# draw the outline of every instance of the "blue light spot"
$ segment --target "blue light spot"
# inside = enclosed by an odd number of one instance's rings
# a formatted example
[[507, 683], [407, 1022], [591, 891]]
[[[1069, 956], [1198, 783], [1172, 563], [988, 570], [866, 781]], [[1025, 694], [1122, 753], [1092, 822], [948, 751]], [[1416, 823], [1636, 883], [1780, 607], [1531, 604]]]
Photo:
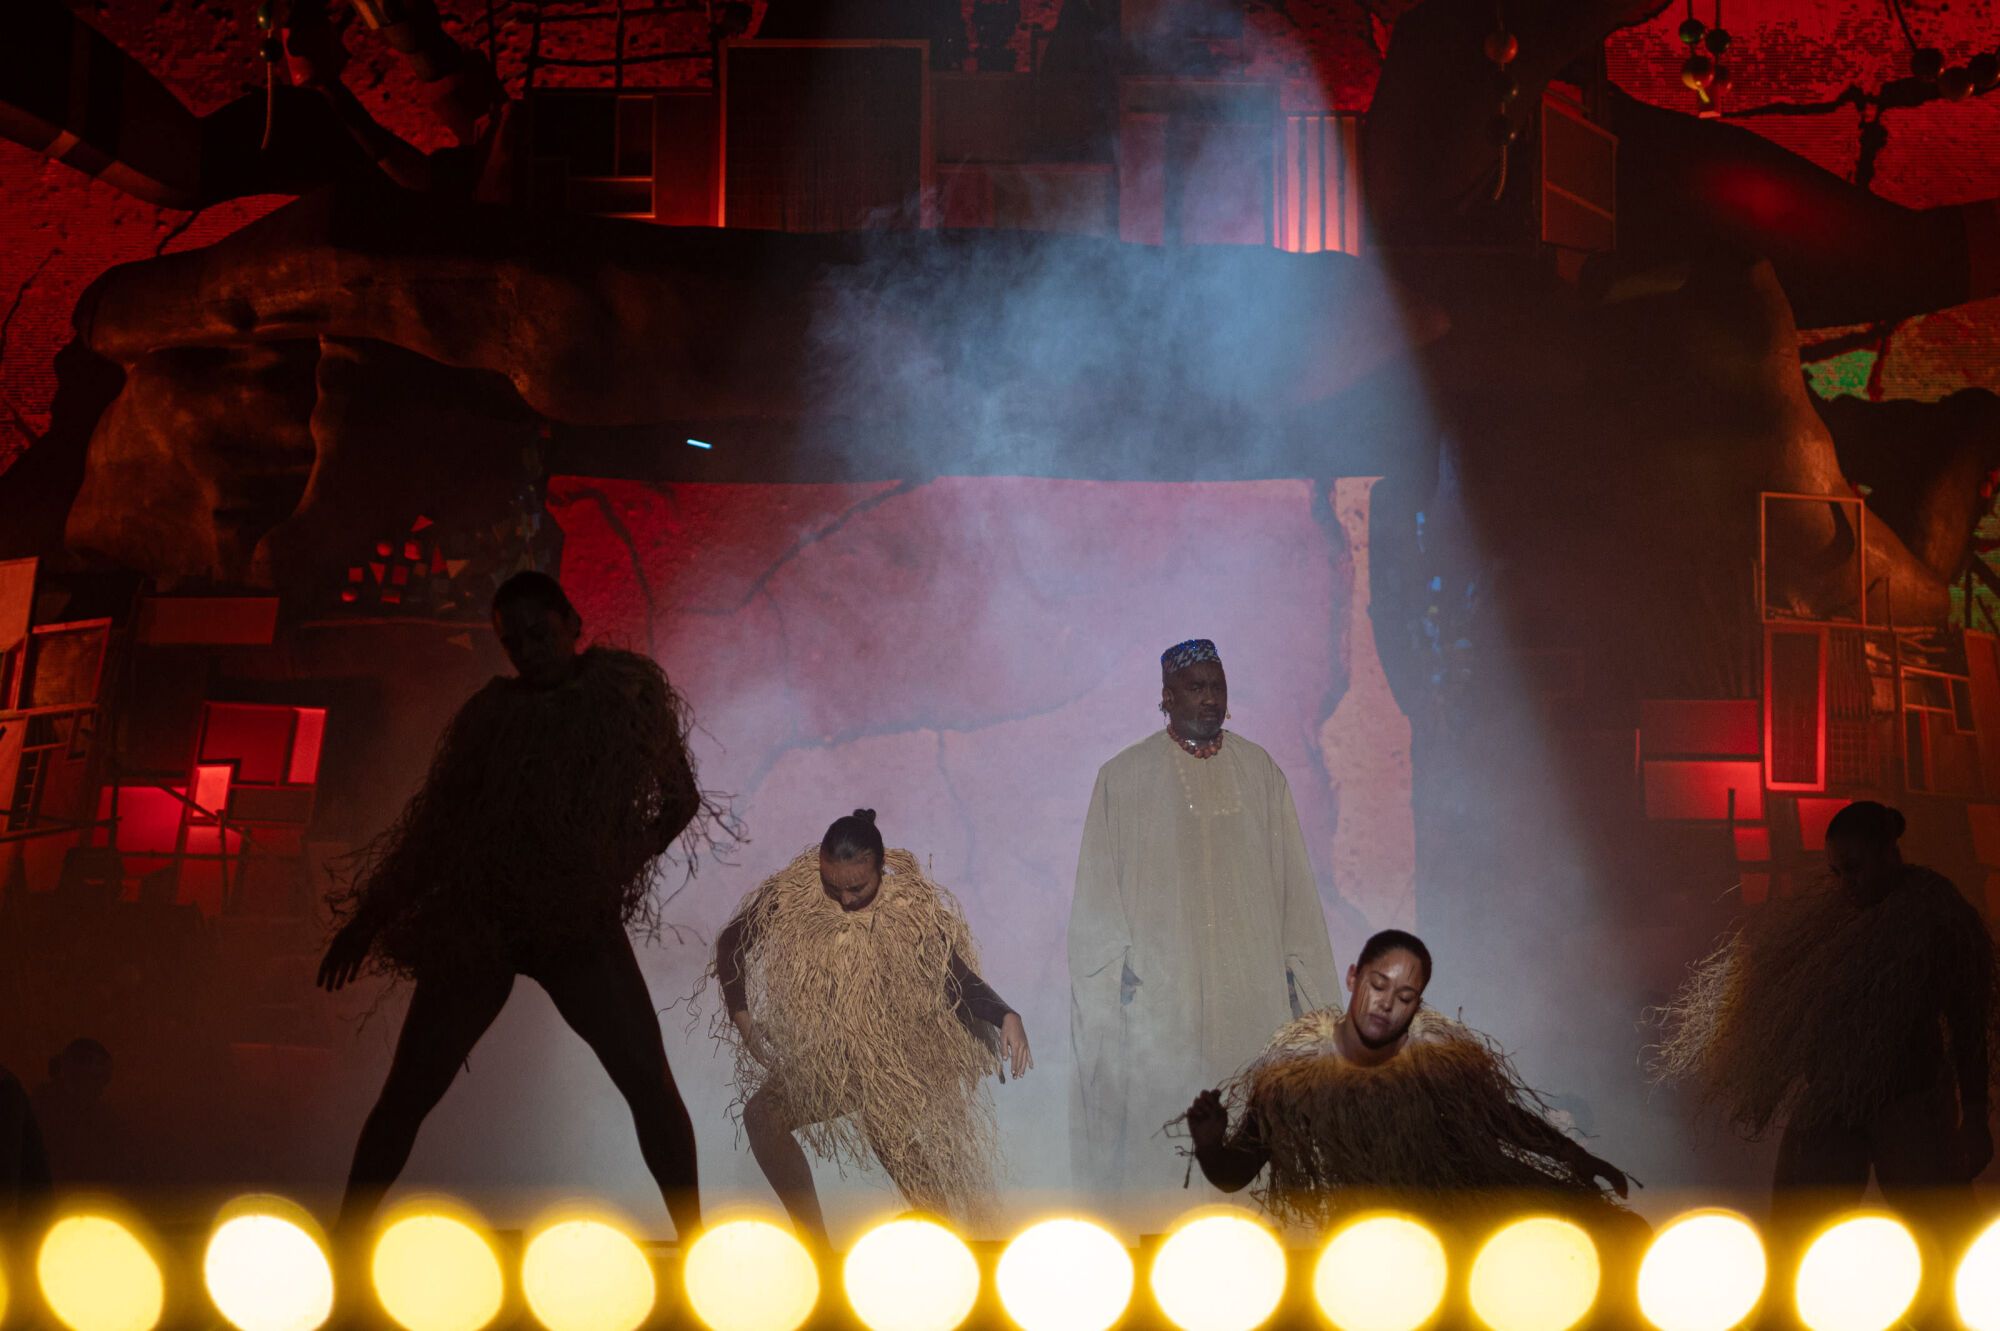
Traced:
[[686, 442], [688, 446], [704, 450], [712, 450], [713, 444], [692, 438], [688, 438]]
[[1430, 580], [1429, 589], [1434, 592], [1441, 591], [1443, 585], [1441, 576], [1433, 576]]

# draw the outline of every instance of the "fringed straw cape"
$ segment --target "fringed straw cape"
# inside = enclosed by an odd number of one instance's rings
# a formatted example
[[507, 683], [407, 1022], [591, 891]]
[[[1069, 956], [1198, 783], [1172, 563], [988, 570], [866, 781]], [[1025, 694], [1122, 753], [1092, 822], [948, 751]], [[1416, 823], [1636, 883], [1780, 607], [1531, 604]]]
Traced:
[[1473, 1219], [1518, 1203], [1524, 1193], [1541, 1207], [1601, 1214], [1616, 1207], [1610, 1196], [1568, 1163], [1577, 1151], [1546, 1118], [1538, 1095], [1522, 1083], [1503, 1052], [1487, 1037], [1426, 1007], [1413, 1020], [1405, 1047], [1387, 1063], [1370, 1067], [1353, 1064], [1338, 1053], [1334, 1035], [1344, 1014], [1335, 1008], [1311, 1012], [1282, 1028], [1265, 1053], [1225, 1088], [1233, 1120], [1250, 1124], [1270, 1154], [1270, 1167], [1257, 1199], [1274, 1215], [1290, 1223], [1323, 1228], [1336, 1213], [1387, 1205], [1440, 1218]]
[[1945, 1012], [1966, 1011], [1994, 1042], [1994, 949], [1982, 921], [1949, 880], [1929, 870], [1910, 865], [1900, 886], [1870, 905], [1832, 883], [1798, 897], [1763, 904], [1711, 954], [1696, 965], [1674, 1001], [1659, 1013], [1664, 1037], [1652, 1060], [1656, 1078], [1686, 1082], [1753, 1139], [1775, 1124], [1864, 1126], [1893, 1099], [1951, 1085]]
[[846, 912], [822, 890], [816, 845], [749, 894], [735, 915], [746, 922], [740, 966], [746, 976], [748, 1009], [775, 1056], [767, 1068], [748, 1052], [726, 1015], [717, 1019], [717, 1033], [735, 1047], [738, 1107], [766, 1089], [778, 1095], [808, 1148], [823, 1159], [860, 1166], [875, 1157], [911, 1204], [965, 1222], [987, 1218], [997, 1162], [996, 1126], [983, 1079], [998, 1069], [993, 1028], [959, 1020], [948, 985], [952, 953], [977, 973], [978, 959], [968, 926], [952, 894], [927, 879], [910, 851], [888, 850], [880, 892], [869, 908]]
[[653, 862], [666, 848], [660, 828], [661, 813], [696, 808], [690, 835], [704, 836], [710, 815], [685, 746], [687, 709], [652, 659], [600, 646], [582, 653], [572, 678], [556, 688], [535, 689], [514, 678], [495, 678], [458, 712], [438, 744], [426, 780], [393, 826], [356, 855], [330, 901], [340, 920], [365, 912], [381, 919], [372, 957], [376, 969], [407, 978], [514, 964], [523, 957], [552, 955], [619, 925], [657, 929]]

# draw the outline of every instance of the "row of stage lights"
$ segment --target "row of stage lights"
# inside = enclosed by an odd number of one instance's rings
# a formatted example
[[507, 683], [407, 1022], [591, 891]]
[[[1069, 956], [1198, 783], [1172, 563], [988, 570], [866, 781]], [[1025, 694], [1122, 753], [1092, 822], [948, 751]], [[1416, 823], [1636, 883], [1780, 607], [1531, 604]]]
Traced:
[[[304, 1210], [276, 1197], [245, 1197], [225, 1208], [210, 1236], [201, 1266], [213, 1311], [239, 1331], [318, 1331], [334, 1311], [334, 1275], [322, 1234]], [[369, 1267], [380, 1310], [405, 1331], [482, 1331], [502, 1313], [507, 1284], [493, 1239], [472, 1215], [449, 1206], [408, 1208], [381, 1231]], [[1278, 1310], [1287, 1286], [1287, 1256], [1276, 1235], [1242, 1211], [1205, 1211], [1186, 1217], [1155, 1253], [1149, 1280], [1160, 1311], [1180, 1331], [1256, 1331]], [[624, 1227], [601, 1215], [569, 1215], [539, 1227], [522, 1250], [518, 1288], [528, 1310], [547, 1331], [635, 1331], [653, 1317], [659, 1294], [653, 1263]], [[1346, 1223], [1322, 1247], [1312, 1274], [1312, 1295], [1334, 1331], [1420, 1331], [1437, 1317], [1447, 1294], [1449, 1261], [1438, 1235], [1413, 1218], [1378, 1213]], [[1735, 1213], [1703, 1209], [1678, 1217], [1653, 1238], [1637, 1273], [1637, 1308], [1657, 1331], [1733, 1331], [1763, 1302], [1769, 1271], [1757, 1230]], [[1091, 1221], [1059, 1217], [1029, 1227], [1004, 1248], [994, 1286], [1006, 1315], [1024, 1331], [1108, 1331], [1127, 1315], [1136, 1268], [1125, 1247]], [[1472, 1313], [1490, 1331], [1570, 1331], [1596, 1307], [1603, 1282], [1597, 1246], [1580, 1226], [1544, 1215], [1502, 1226], [1477, 1249], [1464, 1290]], [[901, 1217], [867, 1232], [846, 1256], [840, 1277], [853, 1314], [868, 1331], [956, 1331], [972, 1313], [982, 1286], [976, 1258], [956, 1234], [929, 1220]], [[710, 1227], [686, 1251], [681, 1272], [687, 1308], [708, 1331], [799, 1331], [821, 1298], [819, 1269], [787, 1228], [747, 1218]], [[105, 1212], [78, 1212], [54, 1222], [38, 1247], [34, 1267], [43, 1307], [69, 1331], [155, 1331], [166, 1305], [161, 1266], [133, 1229]], [[1923, 1279], [1921, 1252], [1906, 1226], [1884, 1215], [1855, 1215], [1828, 1228], [1806, 1249], [1793, 1286], [1798, 1318], [1811, 1331], [1889, 1331], [1911, 1308]], [[2000, 1221], [1962, 1256], [1954, 1283], [1960, 1319], [1968, 1331], [2000, 1331]], [[25, 1308], [9, 1322], [4, 1282], [0, 1282], [0, 1325], [34, 1322]]]

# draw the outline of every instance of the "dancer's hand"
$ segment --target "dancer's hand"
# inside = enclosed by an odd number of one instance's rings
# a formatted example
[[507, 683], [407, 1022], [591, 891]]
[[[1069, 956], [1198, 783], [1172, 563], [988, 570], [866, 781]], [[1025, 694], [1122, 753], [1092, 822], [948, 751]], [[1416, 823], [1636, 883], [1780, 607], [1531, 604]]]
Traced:
[[732, 1014], [732, 1019], [738, 1030], [744, 1047], [758, 1064], [767, 1068], [773, 1065], [774, 1054], [761, 1030], [746, 1009]]
[[1586, 1166], [1590, 1177], [1602, 1180], [1607, 1183], [1619, 1198], [1628, 1199], [1631, 1182], [1626, 1174], [1610, 1163], [1594, 1156], [1588, 1156]]
[[1186, 1120], [1197, 1153], [1218, 1149], [1224, 1144], [1228, 1127], [1228, 1115], [1219, 1091], [1211, 1089], [1199, 1094], [1187, 1110]]
[[354, 980], [365, 963], [373, 938], [373, 928], [359, 917], [351, 920], [336, 933], [319, 967], [316, 984], [329, 992], [335, 992]]
[[1032, 1055], [1022, 1019], [1015, 1013], [1009, 1011], [1003, 1019], [1000, 1029], [1000, 1052], [1012, 1075], [1018, 1079], [1034, 1066]]

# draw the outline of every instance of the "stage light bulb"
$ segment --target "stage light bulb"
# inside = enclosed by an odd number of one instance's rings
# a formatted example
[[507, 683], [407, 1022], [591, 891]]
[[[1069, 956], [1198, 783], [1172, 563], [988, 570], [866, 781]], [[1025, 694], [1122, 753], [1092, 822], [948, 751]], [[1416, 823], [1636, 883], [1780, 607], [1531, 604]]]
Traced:
[[1765, 1251], [1754, 1227], [1740, 1215], [1724, 1211], [1700, 1211], [1677, 1218], [1660, 1231], [1649, 1246], [1638, 1273], [1638, 1299], [1642, 1314], [1660, 1331], [1729, 1331], [1749, 1316], [1761, 1298], [1768, 1276]]
[[980, 1277], [975, 1259], [963, 1241], [939, 1224], [921, 1219], [897, 1219], [870, 1230], [850, 1250], [842, 1270], [845, 1289], [854, 1313], [872, 1331], [954, 1331], [968, 1317], [977, 1299]]
[[1150, 1285], [1163, 1312], [1182, 1331], [1252, 1331], [1272, 1316], [1284, 1294], [1287, 1260], [1282, 1246], [1266, 1227], [1240, 1214], [1206, 1214], [1180, 1224], [1161, 1246], [1150, 1269]]
[[1887, 1216], [1860, 1216], [1837, 1223], [1813, 1241], [1801, 1262], [1796, 1281], [1796, 1302], [1800, 1320], [1813, 1331], [1883, 1331], [1900, 1321], [1913, 1301], [1922, 1277], [1922, 1260], [1917, 1244], [1906, 1226]]
[[1338, 1231], [1328, 1243], [1315, 1268], [1314, 1293], [1322, 1312], [1339, 1331], [1417, 1331], [1434, 1317], [1444, 1298], [1448, 1275], [1447, 1257], [1441, 1241], [1428, 1228], [1406, 1217], [1386, 1215], [1363, 1218]]
[[636, 1242], [620, 1228], [602, 1219], [576, 1218], [549, 1225], [535, 1234], [526, 1247], [522, 1261], [523, 1293], [533, 1315], [550, 1331], [636, 1331], [655, 1307], [657, 1288], [652, 1265]]
[[1135, 1278], [1132, 1260], [1124, 1247], [1101, 1227], [1084, 1220], [1062, 1218], [1042, 1222], [1017, 1235], [1002, 1255], [995, 1278], [1003, 1308], [1024, 1331], [1105, 1331], [1121, 1318], [1130, 1300]]
[[819, 1277], [811, 1256], [789, 1231], [760, 1219], [727, 1222], [703, 1233], [687, 1253], [683, 1266], [686, 1295], [696, 1316], [713, 1331], [795, 1331], [813, 1311], [819, 1297]]
[[51, 1313], [72, 1331], [150, 1331], [158, 1322], [165, 1302], [161, 1269], [139, 1239], [121, 1223], [104, 1215], [87, 1214], [65, 1217], [51, 1228], [38, 1251], [37, 1274], [43, 1297]]
[[1588, 1234], [1573, 1222], [1552, 1217], [1534, 1217], [1509, 1224], [1490, 1238], [1476, 1256], [1470, 1278], [1470, 1298], [1474, 1312], [1493, 1331], [1567, 1331], [1586, 1315], [1595, 1302], [1601, 1278], [1598, 1254]]
[[327, 1255], [316, 1238], [293, 1219], [263, 1210], [247, 1208], [220, 1223], [208, 1242], [203, 1265], [205, 1285], [218, 1312], [240, 1331], [316, 1331], [331, 1315], [334, 1291], [333, 1278]]
[[1955, 1277], [1955, 1298], [1960, 1320], [1969, 1331], [2000, 1331], [2000, 1221], [1996, 1221], [1977, 1238], [1964, 1255]]
[[499, 1261], [489, 1240], [471, 1225], [455, 1216], [424, 1211], [397, 1220], [384, 1230], [374, 1249], [371, 1274], [383, 1310], [406, 1331], [479, 1331], [498, 1315], [503, 1301], [504, 1281]]

